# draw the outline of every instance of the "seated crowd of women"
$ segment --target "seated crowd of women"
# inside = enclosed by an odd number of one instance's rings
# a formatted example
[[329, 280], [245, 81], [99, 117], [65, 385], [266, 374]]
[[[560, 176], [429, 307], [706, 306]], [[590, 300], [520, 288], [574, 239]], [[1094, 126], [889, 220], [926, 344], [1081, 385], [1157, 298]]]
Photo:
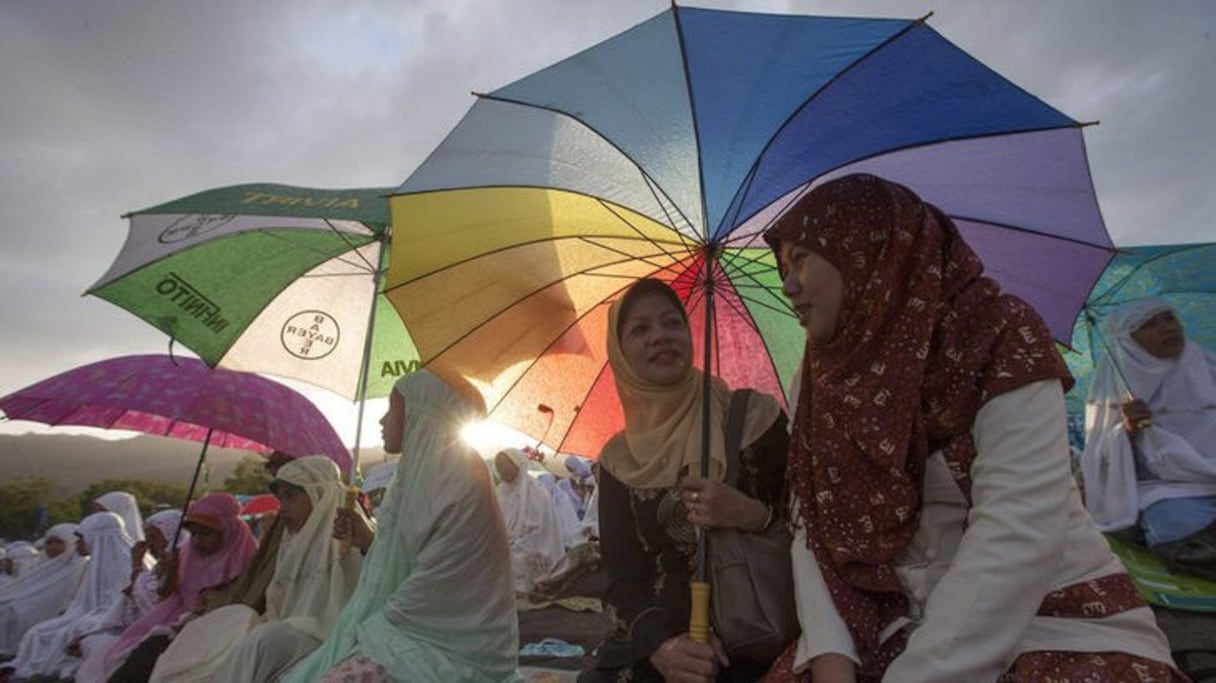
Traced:
[[[1063, 396], [1073, 382], [1039, 314], [991, 280], [948, 216], [903, 186], [863, 173], [826, 182], [803, 195], [764, 234], [777, 260], [784, 292], [807, 340], [788, 413], [783, 399], [756, 392], [743, 413], [736, 485], [725, 484], [729, 455], [724, 434], [733, 387], [694, 368], [692, 331], [680, 296], [664, 281], [640, 280], [625, 289], [608, 311], [607, 355], [623, 412], [624, 428], [603, 447], [594, 477], [586, 460], [569, 463], [579, 483], [595, 482], [593, 500], [530, 473], [528, 454], [507, 448], [488, 464], [461, 439], [461, 427], [485, 416], [481, 397], [466, 382], [420, 370], [398, 381], [381, 424], [385, 450], [402, 455], [375, 518], [341, 504], [345, 490], [334, 463], [317, 455], [283, 463], [270, 486], [283, 507], [259, 548], [227, 494], [210, 494], [189, 505], [178, 550], [169, 549], [179, 519], [169, 514], [144, 524], [113, 500], [73, 528], [51, 529], [54, 539], [77, 547], [0, 586], [0, 642], [13, 678], [48, 675], [87, 681], [519, 681], [516, 594], [532, 592], [573, 546], [597, 537], [609, 583], [602, 598], [611, 626], [580, 681], [843, 681], [1182, 680], [1154, 618], [1085, 509], [1087, 504], [1103, 526], [1142, 526], [1151, 544], [1170, 544], [1211, 532], [1212, 515], [1183, 525], [1178, 518], [1212, 508], [1216, 489], [1190, 486], [1175, 471], [1137, 442], [1151, 423], [1162, 449], [1178, 451], [1171, 434], [1201, 449], [1213, 424], [1184, 411], [1190, 400], [1215, 405], [1210, 357], [1188, 350], [1169, 355], [1190, 379], [1176, 391], [1153, 350], [1127, 361], [1129, 388], [1145, 405], [1111, 397], [1097, 449], [1132, 448], [1133, 456], [1105, 455], [1092, 487], [1120, 487], [1127, 499], [1115, 510], [1082, 499], [1070, 471]], [[760, 534], [776, 525], [792, 530], [793, 603], [801, 629], [778, 655], [758, 659], [711, 634], [702, 640], [689, 634], [698, 534], [715, 528]], [[1120, 324], [1134, 333], [1162, 312], [1151, 307]]]

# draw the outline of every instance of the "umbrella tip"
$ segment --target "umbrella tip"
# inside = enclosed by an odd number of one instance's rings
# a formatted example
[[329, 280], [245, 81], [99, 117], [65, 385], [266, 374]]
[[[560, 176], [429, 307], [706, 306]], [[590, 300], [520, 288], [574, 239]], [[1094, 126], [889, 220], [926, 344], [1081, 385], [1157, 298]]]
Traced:
[[928, 19], [933, 16], [934, 12], [930, 11], [917, 19], [915, 23], [919, 24], [923, 24], [927, 23]]

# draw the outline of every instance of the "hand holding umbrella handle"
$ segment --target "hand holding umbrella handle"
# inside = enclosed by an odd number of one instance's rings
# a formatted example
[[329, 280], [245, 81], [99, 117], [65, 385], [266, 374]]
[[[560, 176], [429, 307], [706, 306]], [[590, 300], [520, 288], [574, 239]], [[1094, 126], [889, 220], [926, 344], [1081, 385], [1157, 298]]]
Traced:
[[157, 592], [158, 596], [162, 599], [166, 598], [174, 593], [177, 588], [177, 573], [179, 557], [179, 551], [175, 548], [169, 556], [157, 564], [155, 571], [158, 579]]
[[694, 581], [690, 583], [691, 595], [691, 605], [689, 631], [690, 640], [700, 643], [709, 643], [710, 625], [710, 605], [711, 587], [709, 583], [704, 581]]
[[[353, 486], [348, 486], [345, 491], [344, 508], [349, 511], [353, 511], [360, 492], [358, 488]], [[340, 539], [340, 553], [344, 555], [349, 553], [352, 545], [353, 535], [353, 531]]]

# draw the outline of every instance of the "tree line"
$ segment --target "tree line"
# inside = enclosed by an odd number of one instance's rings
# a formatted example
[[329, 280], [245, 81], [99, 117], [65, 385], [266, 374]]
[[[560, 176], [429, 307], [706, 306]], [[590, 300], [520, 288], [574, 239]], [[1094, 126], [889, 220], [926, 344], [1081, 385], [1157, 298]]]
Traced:
[[[117, 490], [125, 491], [134, 495], [145, 518], [159, 509], [183, 507], [190, 482], [167, 482], [129, 478], [98, 481], [77, 494], [69, 496], [57, 495], [54, 481], [44, 477], [25, 477], [0, 484], [0, 538], [8, 540], [34, 540], [52, 525], [63, 522], [76, 522], [91, 512], [92, 502], [105, 493]], [[195, 498], [215, 490], [224, 491], [237, 495], [251, 495], [266, 492], [270, 477], [264, 468], [265, 458], [251, 455], [242, 460], [231, 475], [217, 489], [204, 480], [196, 486]]]

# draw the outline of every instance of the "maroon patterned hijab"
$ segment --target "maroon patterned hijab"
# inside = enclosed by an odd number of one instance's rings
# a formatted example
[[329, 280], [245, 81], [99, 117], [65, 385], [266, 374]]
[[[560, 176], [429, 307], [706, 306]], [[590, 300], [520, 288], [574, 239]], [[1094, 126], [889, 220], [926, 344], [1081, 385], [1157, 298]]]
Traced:
[[844, 293], [835, 334], [829, 342], [807, 346], [789, 463], [790, 484], [800, 504], [800, 520], [838, 609], [849, 626], [863, 662], [863, 674], [878, 675], [895, 653], [877, 653], [879, 631], [907, 610], [906, 599], [893, 567], [896, 556], [907, 547], [918, 529], [925, 462], [931, 453], [941, 449], [963, 493], [970, 496], [969, 470], [976, 450], [970, 433], [977, 411], [991, 397], [1037, 380], [1058, 377], [1070, 386], [1072, 381], [1043, 321], [1024, 301], [1001, 293], [996, 282], [982, 276], [983, 265], [946, 215], [904, 187], [870, 175], [857, 174], [830, 181], [803, 196], [764, 236], [776, 252], [783, 242], [805, 246], [834, 265], [842, 274]]

